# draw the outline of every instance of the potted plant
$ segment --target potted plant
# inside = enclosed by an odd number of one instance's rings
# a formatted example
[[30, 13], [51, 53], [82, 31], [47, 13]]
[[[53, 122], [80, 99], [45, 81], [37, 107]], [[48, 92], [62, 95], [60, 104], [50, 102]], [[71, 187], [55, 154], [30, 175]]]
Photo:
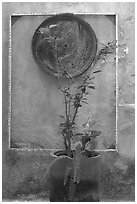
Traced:
[[[110, 42], [106, 45], [96, 54], [97, 42], [93, 30], [86, 23], [86, 28], [92, 35], [94, 42], [90, 39], [94, 45], [92, 50], [91, 47], [87, 47], [87, 40], [83, 43], [84, 36], [79, 34], [81, 41], [77, 42], [86, 45], [83, 52], [84, 54], [82, 59], [80, 62], [81, 69], [84, 73], [90, 67], [92, 70], [92, 74], [83, 74], [80, 81], [75, 88], [75, 77], [80, 75], [73, 70], [71, 66], [67, 69], [67, 64], [63, 64], [67, 57], [70, 56], [73, 62], [75, 54], [68, 53], [71, 33], [73, 38], [73, 34], [70, 23], [66, 25], [56, 23], [56, 19], [65, 18], [65, 20], [71, 17], [73, 19], [72, 24], [75, 28], [74, 20], [78, 20], [78, 28], [84, 32], [81, 27], [85, 24], [75, 16], [71, 14], [63, 15], [64, 14], [52, 17], [52, 24], [49, 25], [50, 19], [43, 23], [38, 28], [33, 38], [32, 48], [34, 56], [39, 66], [43, 69], [45, 69], [45, 64], [49, 66], [50, 72], [56, 76], [59, 84], [59, 90], [63, 94], [64, 102], [63, 100], [65, 114], [60, 116], [63, 120], [60, 124], [60, 132], [63, 137], [64, 145], [65, 149], [54, 153], [55, 158], [49, 168], [49, 179], [50, 201], [54, 202], [83, 201], [95, 202], [99, 201], [99, 187], [101, 171], [101, 159], [99, 153], [95, 151], [96, 145], [96, 137], [101, 136], [101, 131], [97, 131], [92, 128], [91, 116], [83, 125], [83, 131], [78, 132], [76, 122], [78, 115], [78, 113], [83, 105], [88, 103], [88, 98], [86, 97], [90, 94], [90, 90], [95, 90], [94, 82], [95, 74], [101, 72], [101, 70], [96, 69], [96, 65], [99, 60], [105, 61], [105, 55], [115, 52], [115, 48], [116, 42], [114, 41]], [[83, 69], [86, 50], [92, 51], [94, 56], [87, 58], [90, 60], [87, 66]], [[66, 33], [69, 26], [70, 26], [69, 35], [69, 43], [67, 42], [66, 44]], [[52, 63], [44, 57], [50, 56], [53, 60]], [[59, 36], [61, 35], [59, 30], [62, 30], [63, 36], [63, 41]], [[56, 36], [51, 34], [55, 32]], [[80, 45], [79, 49], [82, 49]], [[67, 55], [64, 57], [64, 53]]]
[[[95, 88], [93, 82], [95, 77], [92, 75], [88, 75], [84, 76], [79, 85], [77, 86], [75, 92], [71, 86], [73, 86], [73, 78], [65, 73], [69, 81], [68, 86], [63, 89], [59, 85], [59, 90], [63, 93], [64, 99], [65, 115], [60, 116], [63, 120], [60, 125], [60, 130], [63, 137], [64, 142], [65, 150], [55, 152], [54, 154], [56, 157], [51, 164], [49, 169], [50, 191], [50, 200], [55, 202], [62, 201], [67, 202], [76, 201], [95, 202], [99, 201], [99, 188], [101, 172], [101, 159], [99, 153], [95, 151], [96, 145], [96, 137], [101, 136], [101, 131], [95, 131], [92, 127], [91, 115], [88, 119], [83, 126], [83, 132], [76, 132], [76, 124], [75, 122], [81, 107], [85, 104], [86, 105], [88, 103], [87, 98], [88, 94], [90, 94], [90, 89], [94, 90]], [[110, 53], [110, 48], [114, 47], [114, 42], [111, 42], [99, 51], [94, 62], [94, 66], [101, 58]], [[101, 70], [94, 70], [93, 74], [101, 72]]]

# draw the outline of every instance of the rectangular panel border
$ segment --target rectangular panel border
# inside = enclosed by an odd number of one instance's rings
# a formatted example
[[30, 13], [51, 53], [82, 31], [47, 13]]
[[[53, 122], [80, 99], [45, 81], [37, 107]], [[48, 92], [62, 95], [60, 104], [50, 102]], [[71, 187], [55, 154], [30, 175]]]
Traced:
[[[18, 148], [12, 148], [10, 147], [11, 129], [11, 117], [12, 107], [11, 103], [12, 99], [12, 93], [11, 81], [12, 65], [11, 61], [12, 55], [12, 35], [11, 28], [12, 24], [11, 20], [12, 16], [38, 16], [49, 15], [47, 16], [60, 14], [62, 13], [54, 13], [50, 12], [52, 13], [13, 13], [10, 15], [9, 16], [9, 53], [8, 60], [9, 64], [8, 71], [8, 98], [9, 102], [8, 109], [8, 148], [12, 150], [21, 151], [58, 151], [62, 149], [43, 149], [37, 148], [39, 149]], [[75, 12], [72, 14], [79, 15], [111, 15], [115, 16], [116, 20], [116, 73], [115, 71], [116, 77], [116, 115], [116, 133], [115, 138], [116, 142], [116, 148], [114, 149], [95, 150], [98, 152], [118, 152], [118, 14], [114, 13], [88, 13], [84, 12], [80, 13]]]

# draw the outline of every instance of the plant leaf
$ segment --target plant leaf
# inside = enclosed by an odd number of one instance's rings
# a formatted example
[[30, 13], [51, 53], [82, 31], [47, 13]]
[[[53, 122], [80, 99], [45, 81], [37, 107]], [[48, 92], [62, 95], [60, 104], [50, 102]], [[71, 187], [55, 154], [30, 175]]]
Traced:
[[75, 136], [83, 135], [83, 133], [76, 133]]
[[62, 115], [57, 115], [60, 117], [64, 119], [66, 118]]
[[65, 127], [67, 125], [64, 123], [62, 123], [59, 125]]
[[93, 73], [97, 73], [102, 71], [100, 70], [96, 70], [98, 71], [94, 71]]
[[93, 86], [88, 86], [88, 88], [95, 89], [95, 87]]
[[81, 85], [77, 87], [79, 89], [83, 87], [83, 85]]
[[101, 131], [98, 131], [92, 130], [91, 133], [90, 133], [92, 138], [94, 138], [101, 135]]
[[91, 80], [95, 78], [96, 77], [93, 77], [91, 78], [88, 79]]
[[86, 101], [82, 101], [83, 103], [88, 104]]

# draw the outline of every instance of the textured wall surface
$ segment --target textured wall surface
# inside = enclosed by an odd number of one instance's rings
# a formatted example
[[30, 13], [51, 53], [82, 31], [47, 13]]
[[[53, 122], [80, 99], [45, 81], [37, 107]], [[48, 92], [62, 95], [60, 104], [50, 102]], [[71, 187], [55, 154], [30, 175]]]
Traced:
[[[43, 16], [25, 16], [20, 18], [17, 22], [13, 24], [11, 32], [12, 32], [12, 64], [11, 68], [12, 92], [11, 91], [12, 99], [11, 134], [12, 141], [20, 147], [25, 148], [25, 147], [38, 148], [42, 147], [46, 149], [52, 149], [63, 148], [62, 141], [62, 136], [58, 134], [59, 130], [60, 116], [61, 114], [65, 115], [62, 94], [58, 89], [59, 85], [58, 80], [53, 77], [49, 76], [41, 70], [36, 63], [32, 54], [31, 45], [33, 34], [40, 23], [44, 21], [47, 17]], [[115, 127], [116, 120], [115, 109], [115, 74], [116, 70], [114, 61], [115, 53], [111, 56], [105, 58], [109, 61], [103, 64], [104, 60], [100, 60], [96, 66], [96, 70], [102, 69], [102, 72], [98, 74], [93, 74], [92, 68], [89, 68], [89, 74], [96, 77], [94, 81], [95, 87], [95, 92], [93, 89], [88, 96], [88, 105], [84, 105], [79, 110], [77, 122], [77, 128], [82, 129], [82, 125], [86, 122], [90, 112], [92, 113], [92, 120], [96, 120], [96, 128], [102, 132], [102, 136], [98, 145], [98, 149], [107, 149], [112, 143], [115, 147], [115, 134], [116, 136]], [[106, 16], [88, 16], [84, 15], [84, 20], [90, 24], [95, 32], [98, 42], [98, 51], [102, 47], [101, 43], [107, 44], [109, 42], [115, 39], [115, 35], [116, 31], [115, 26]], [[80, 83], [81, 77], [75, 79], [74, 87]]]
[[[134, 33], [134, 3], [3, 3], [3, 199], [8, 200], [32, 200], [40, 201], [48, 200], [49, 197], [48, 192], [48, 184], [46, 171], [53, 158], [50, 155], [50, 151], [33, 151], [25, 150], [27, 151], [8, 150], [8, 134], [7, 130], [8, 114], [8, 15], [14, 13], [22, 13], [59, 12], [75, 12], [80, 13], [84, 12], [91, 13], [116, 13], [118, 16], [119, 49], [118, 79], [119, 83], [118, 114], [119, 117], [118, 122], [118, 152], [101, 152], [103, 166], [102, 167], [101, 192], [101, 201], [134, 201], [134, 157], [135, 155], [134, 132], [134, 79], [135, 75], [134, 70]], [[39, 76], [43, 78], [39, 85], [45, 87], [50, 80], [47, 77], [45, 82], [45, 77], [43, 73], [39, 71]], [[26, 120], [22, 121], [21, 116], [20, 118], [19, 124], [25, 125]], [[33, 108], [29, 107], [33, 117]], [[30, 58], [30, 63], [33, 63], [33, 58]], [[45, 116], [42, 110], [39, 114]], [[39, 125], [41, 122], [38, 118], [37, 120]], [[26, 81], [28, 78], [27, 71], [26, 73]], [[54, 90], [54, 86], [53, 83], [51, 89]], [[27, 94], [25, 88], [23, 94]], [[33, 126], [33, 130], [35, 130], [37, 126]], [[30, 83], [28, 79], [26, 86]], [[51, 146], [51, 139], [49, 139], [49, 143]], [[22, 78], [24, 73], [20, 73]], [[20, 101], [21, 103], [25, 103], [25, 101]], [[19, 51], [17, 55], [21, 55]], [[36, 103], [35, 107], [39, 107]], [[36, 131], [33, 135], [37, 135]], [[44, 135], [42, 131], [40, 135]], [[42, 138], [38, 141], [34, 142], [38, 143]], [[31, 71], [30, 66], [28, 71]], [[18, 111], [15, 107], [15, 112]], [[33, 81], [35, 78], [32, 78], [32, 83]], [[17, 25], [18, 21], [14, 24]], [[18, 45], [15, 42], [14, 45]], [[21, 87], [24, 84], [20, 84]], [[53, 146], [55, 145], [53, 140]], [[56, 144], [58, 146], [58, 140]], [[43, 108], [45, 111], [45, 106]]]

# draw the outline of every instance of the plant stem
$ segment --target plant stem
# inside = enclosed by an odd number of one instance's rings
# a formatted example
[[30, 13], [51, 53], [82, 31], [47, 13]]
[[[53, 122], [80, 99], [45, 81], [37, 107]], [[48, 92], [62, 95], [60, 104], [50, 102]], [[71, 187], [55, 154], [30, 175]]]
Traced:
[[67, 143], [65, 138], [64, 136], [64, 142], [65, 148], [67, 151]]
[[[68, 116], [70, 120], [70, 108], [71, 102], [71, 98], [70, 97], [72, 96], [69, 96], [68, 111]], [[69, 87], [68, 88], [70, 94], [70, 80], [69, 82]]]
[[[80, 106], [76, 106], [74, 116], [73, 114], [72, 124], [72, 126], [74, 122], [77, 114], [78, 112], [78, 110]], [[79, 100], [80, 102], [83, 96], [83, 93], [82, 92]]]
[[66, 123], [68, 120], [68, 116], [67, 103], [65, 92], [64, 90], [64, 98], [65, 102], [64, 100], [65, 104], [65, 109], [66, 119]]
[[[66, 125], [69, 125], [70, 107], [70, 98], [69, 100], [69, 104], [67, 101], [66, 93], [64, 89], [61, 88], [60, 79], [59, 81], [59, 76], [58, 63], [61, 64], [62, 68], [63, 67], [64, 70], [64, 68], [62, 64], [59, 60], [58, 57], [57, 52], [56, 39], [54, 39], [53, 44], [54, 50], [54, 54], [57, 61], [57, 71], [58, 75], [57, 76], [59, 84], [59, 89], [63, 92], [64, 96], [65, 109], [66, 119]], [[71, 156], [71, 143], [70, 138], [71, 136], [69, 131], [67, 134], [70, 134], [65, 137], [65, 134], [64, 137], [64, 142], [65, 148], [67, 152], [67, 155], [70, 156]], [[69, 84], [69, 91], [70, 89], [70, 82]]]
[[71, 156], [71, 147], [70, 134], [68, 138], [70, 138], [66, 141], [68, 141], [67, 150], [67, 155], [70, 156]]
[[75, 120], [75, 116], [76, 117], [78, 111], [78, 107], [76, 107], [74, 115], [73, 114], [72, 124], [72, 126]]

